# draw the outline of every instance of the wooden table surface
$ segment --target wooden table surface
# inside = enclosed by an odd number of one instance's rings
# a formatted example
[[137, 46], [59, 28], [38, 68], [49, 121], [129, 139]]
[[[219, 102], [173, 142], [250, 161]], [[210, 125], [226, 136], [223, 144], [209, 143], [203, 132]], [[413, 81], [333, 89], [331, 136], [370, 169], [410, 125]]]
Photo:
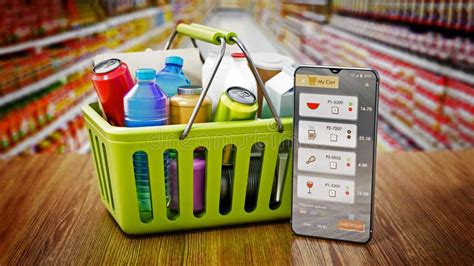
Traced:
[[6, 162], [0, 162], [0, 265], [53, 263], [58, 264], [140, 263], [179, 264], [251, 264], [264, 265], [332, 263], [404, 263], [459, 264], [474, 265], [474, 150], [456, 152], [416, 153], [380, 153], [377, 168], [374, 237], [368, 245], [354, 244], [295, 236], [292, 232], [288, 221], [186, 232], [136, 237], [131, 237], [122, 233], [100, 201], [95, 173], [90, 155], [42, 155], [16, 159]]

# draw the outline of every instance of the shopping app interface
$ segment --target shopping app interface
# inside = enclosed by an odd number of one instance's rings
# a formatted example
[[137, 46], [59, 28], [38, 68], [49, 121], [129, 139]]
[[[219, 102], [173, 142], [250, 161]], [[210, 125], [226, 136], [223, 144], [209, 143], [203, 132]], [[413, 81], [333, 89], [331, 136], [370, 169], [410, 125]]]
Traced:
[[357, 70], [343, 69], [336, 75], [326, 68], [298, 68], [295, 77], [295, 106], [294, 137], [295, 159], [293, 185], [293, 210], [292, 219], [294, 232], [302, 234], [360, 242], [366, 242], [370, 237], [373, 184], [373, 171], [375, 151], [377, 92], [377, 76], [370, 70]]

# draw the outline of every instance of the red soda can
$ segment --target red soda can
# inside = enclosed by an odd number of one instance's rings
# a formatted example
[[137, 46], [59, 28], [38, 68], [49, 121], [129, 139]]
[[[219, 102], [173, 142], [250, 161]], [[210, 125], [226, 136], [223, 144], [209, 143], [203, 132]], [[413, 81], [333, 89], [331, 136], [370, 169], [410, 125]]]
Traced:
[[108, 59], [97, 64], [92, 71], [92, 81], [106, 117], [109, 122], [110, 123], [115, 126], [124, 126], [124, 110], [123, 99], [129, 90], [134, 86], [134, 82], [126, 64], [118, 59]]

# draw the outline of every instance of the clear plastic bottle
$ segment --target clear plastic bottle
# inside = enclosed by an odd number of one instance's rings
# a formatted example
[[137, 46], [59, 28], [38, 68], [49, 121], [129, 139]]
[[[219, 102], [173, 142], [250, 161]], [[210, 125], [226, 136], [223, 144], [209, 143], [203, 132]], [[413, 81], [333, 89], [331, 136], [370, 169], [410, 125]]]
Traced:
[[156, 76], [156, 83], [161, 87], [168, 97], [174, 96], [177, 92], [177, 90], [180, 86], [189, 85], [190, 81], [187, 79], [182, 70], [183, 63], [183, 59], [178, 56], [168, 56], [165, 62], [165, 66]]

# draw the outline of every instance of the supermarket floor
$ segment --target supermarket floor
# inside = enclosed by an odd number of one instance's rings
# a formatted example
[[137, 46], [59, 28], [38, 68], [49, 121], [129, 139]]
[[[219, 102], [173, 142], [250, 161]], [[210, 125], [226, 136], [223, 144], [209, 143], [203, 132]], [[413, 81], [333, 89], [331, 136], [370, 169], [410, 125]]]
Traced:
[[[236, 32], [238, 36], [246, 46], [250, 53], [262, 52], [277, 53], [282, 53], [291, 57], [291, 55], [276, 43], [258, 26], [252, 16], [248, 12], [234, 11], [218, 11], [211, 14], [204, 22], [206, 25]], [[218, 46], [200, 42], [198, 45], [205, 57], [211, 51], [217, 51], [219, 50]], [[236, 45], [227, 46], [227, 51], [240, 51]]]

